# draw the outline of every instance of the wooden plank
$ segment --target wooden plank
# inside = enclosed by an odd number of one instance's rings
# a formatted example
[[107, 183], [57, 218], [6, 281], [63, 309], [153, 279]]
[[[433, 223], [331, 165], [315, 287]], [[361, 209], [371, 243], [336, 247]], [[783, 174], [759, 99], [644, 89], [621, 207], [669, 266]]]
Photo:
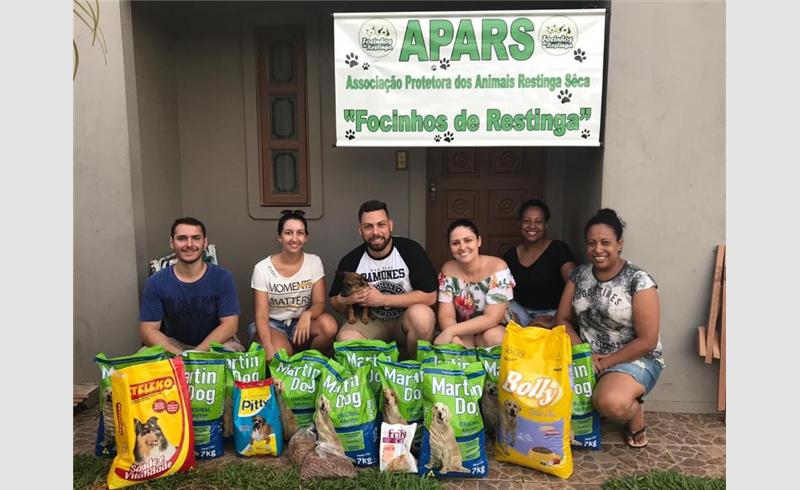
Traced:
[[723, 262], [722, 297], [720, 336], [720, 362], [719, 371], [718, 394], [718, 410], [722, 411], [726, 410], [726, 327], [726, 277], [725, 262]]
[[707, 331], [706, 337], [707, 341], [705, 363], [710, 364], [713, 362], [713, 358], [716, 326], [719, 314], [720, 306], [720, 301], [721, 285], [725, 251], [725, 245], [717, 245], [717, 252], [711, 300], [708, 321], [706, 325]]
[[79, 383], [73, 385], [73, 395], [81, 395], [87, 397], [91, 395], [94, 391], [99, 389], [99, 384], [95, 383]]
[[706, 330], [705, 326], [698, 326], [698, 337], [699, 355], [704, 358], [706, 354]]
[[74, 406], [76, 408], [75, 401], [78, 400], [78, 404], [82, 407], [89, 408], [95, 405], [99, 402], [99, 383], [78, 383], [73, 385], [73, 396]]

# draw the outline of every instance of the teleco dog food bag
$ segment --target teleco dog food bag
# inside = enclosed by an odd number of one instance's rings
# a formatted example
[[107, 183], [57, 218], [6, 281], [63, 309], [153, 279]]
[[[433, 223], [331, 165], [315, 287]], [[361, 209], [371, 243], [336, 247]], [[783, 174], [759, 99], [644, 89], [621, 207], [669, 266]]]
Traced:
[[522, 327], [512, 321], [508, 323], [502, 347], [499, 381], [499, 431], [495, 445], [495, 458], [499, 461], [507, 461], [539, 470], [561, 478], [567, 478], [573, 473], [573, 461], [569, 442], [570, 422], [573, 394], [570, 382], [571, 349], [570, 340], [564, 326], [558, 326], [551, 330], [538, 327]]
[[101, 415], [99, 423], [95, 449], [95, 456], [116, 456], [115, 416], [113, 410], [112, 399], [111, 374], [113, 370], [144, 363], [158, 361], [165, 359], [164, 347], [159, 345], [148, 348], [129, 356], [108, 359], [102, 352], [93, 358], [101, 372], [101, 379], [99, 387], [99, 408]]
[[244, 456], [265, 455], [280, 456], [283, 449], [283, 438], [279, 412], [273, 385], [273, 379], [264, 381], [244, 382], [234, 382], [234, 405], [235, 444], [237, 452]]
[[223, 414], [226, 384], [226, 362], [223, 353], [199, 351], [185, 351], [182, 355], [191, 404], [195, 441], [195, 456], [200, 459], [208, 459], [223, 456]]
[[592, 361], [590, 344], [584, 343], [572, 346], [572, 367], [573, 389], [574, 394], [572, 407], [570, 444], [574, 448], [588, 448], [594, 450], [601, 450], [600, 431], [600, 415], [595, 409], [592, 402], [592, 396], [596, 381]]
[[422, 446], [419, 461], [419, 476], [473, 478], [485, 477], [490, 472], [485, 447], [485, 438], [479, 406], [485, 378], [485, 372], [479, 362], [474, 362], [463, 369], [455, 362], [445, 362], [434, 366], [427, 364], [423, 366], [423, 395], [424, 417]]
[[316, 350], [308, 350], [296, 353], [290, 358], [284, 348], [274, 355], [270, 365], [282, 423], [284, 439], [288, 442], [298, 429], [313, 423], [318, 384], [323, 371], [328, 369], [328, 358]]
[[[416, 423], [418, 428], [422, 426], [423, 418], [422, 383], [422, 366], [420, 362], [413, 361], [393, 362], [385, 356], [378, 356], [378, 373], [382, 384], [381, 396], [383, 400], [380, 404], [382, 413], [383, 423], [404, 425]], [[417, 429], [414, 435], [413, 446], [419, 449], [422, 439], [422, 429]]]
[[188, 388], [186, 383], [183, 360], [178, 358], [137, 365], [113, 371], [111, 375], [112, 399], [116, 421], [116, 443], [118, 451], [107, 476], [107, 484], [111, 490], [189, 470], [196, 467], [194, 452], [194, 437]]
[[417, 360], [421, 362], [425, 365], [430, 362], [434, 365], [444, 362], [454, 362], [459, 365], [462, 369], [468, 365], [478, 361], [475, 350], [462, 345], [453, 343], [449, 344], [433, 345], [426, 341], [418, 341]]
[[332, 359], [322, 373], [317, 394], [314, 422], [320, 441], [340, 446], [346, 455], [355, 461], [357, 466], [373, 466], [378, 464], [378, 429], [376, 424], [377, 406], [367, 380], [372, 366], [368, 363], [351, 371]]
[[265, 380], [268, 374], [265, 352], [262, 346], [253, 342], [247, 352], [237, 352], [226, 350], [222, 344], [211, 342], [211, 351], [224, 354], [226, 364], [226, 382], [225, 403], [223, 413], [223, 437], [226, 443], [232, 441], [234, 433], [232, 400], [233, 394], [233, 383], [237, 381], [246, 382]]
[[335, 352], [334, 359], [341, 365], [346, 367], [352, 371], [356, 368], [360, 367], [368, 362], [372, 367], [369, 372], [369, 385], [373, 393], [374, 398], [378, 404], [379, 409], [382, 407], [381, 402], [381, 381], [378, 374], [378, 368], [377, 359], [379, 355], [384, 355], [396, 363], [399, 357], [399, 352], [396, 346], [396, 342], [387, 343], [379, 340], [351, 340], [353, 341], [335, 342], [334, 347]]
[[490, 347], [476, 347], [475, 350], [478, 360], [483, 366], [486, 372], [486, 376], [483, 395], [481, 399], [481, 411], [484, 422], [484, 426], [487, 438], [494, 438], [497, 433], [497, 427], [499, 422], [498, 387], [498, 381], [500, 360], [502, 349], [502, 345]]

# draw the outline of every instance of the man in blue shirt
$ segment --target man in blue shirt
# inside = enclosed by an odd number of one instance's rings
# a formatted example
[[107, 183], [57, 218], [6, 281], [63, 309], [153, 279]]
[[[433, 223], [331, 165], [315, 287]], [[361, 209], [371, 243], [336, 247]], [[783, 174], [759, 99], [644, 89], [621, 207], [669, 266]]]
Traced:
[[[143, 295], [139, 318], [141, 340], [146, 346], [163, 345], [166, 350], [178, 354], [185, 350], [209, 350], [211, 341], [222, 343], [228, 350], [243, 351], [243, 347], [236, 336], [240, 309], [234, 281], [230, 272], [218, 266], [202, 261], [202, 254], [208, 245], [205, 225], [192, 217], [179, 218], [172, 224], [170, 246], [177, 254], [177, 262], [157, 272], [148, 279]], [[165, 329], [161, 331], [162, 319]]]

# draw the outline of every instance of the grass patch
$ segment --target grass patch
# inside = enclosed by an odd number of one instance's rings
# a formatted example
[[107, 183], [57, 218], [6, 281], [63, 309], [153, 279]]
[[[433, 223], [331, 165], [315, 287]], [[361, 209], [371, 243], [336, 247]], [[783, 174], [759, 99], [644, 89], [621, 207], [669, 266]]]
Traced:
[[723, 490], [727, 487], [725, 477], [719, 478], [700, 477], [687, 475], [672, 471], [655, 470], [645, 475], [620, 478], [606, 481], [600, 486], [604, 490], [643, 490], [647, 489], [670, 490]]
[[[233, 489], [284, 490], [288, 489], [321, 490], [402, 490], [438, 490], [442, 488], [440, 481], [433, 479], [423, 479], [414, 474], [396, 474], [381, 472], [376, 469], [360, 470], [356, 479], [341, 479], [301, 481], [298, 469], [294, 467], [279, 467], [251, 462], [232, 461], [227, 463], [213, 464], [201, 464], [198, 468], [188, 473], [180, 473], [139, 484], [135, 488], [158, 490], [174, 489], [195, 490]], [[95, 489], [103, 486], [111, 464], [111, 459], [104, 459], [89, 455], [73, 455], [73, 490]]]

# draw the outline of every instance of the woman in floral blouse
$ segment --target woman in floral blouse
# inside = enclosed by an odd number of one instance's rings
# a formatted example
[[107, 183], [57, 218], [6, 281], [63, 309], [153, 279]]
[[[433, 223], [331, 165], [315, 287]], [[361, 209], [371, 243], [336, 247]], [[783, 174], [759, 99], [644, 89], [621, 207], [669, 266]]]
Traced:
[[439, 277], [438, 322], [442, 332], [435, 340], [435, 344], [457, 343], [470, 347], [489, 347], [501, 344], [505, 333], [503, 321], [509, 301], [513, 298], [514, 279], [505, 261], [499, 258], [480, 254], [481, 238], [476, 226], [471, 220], [461, 219], [452, 223], [448, 229], [448, 242], [454, 259], [445, 263]]

